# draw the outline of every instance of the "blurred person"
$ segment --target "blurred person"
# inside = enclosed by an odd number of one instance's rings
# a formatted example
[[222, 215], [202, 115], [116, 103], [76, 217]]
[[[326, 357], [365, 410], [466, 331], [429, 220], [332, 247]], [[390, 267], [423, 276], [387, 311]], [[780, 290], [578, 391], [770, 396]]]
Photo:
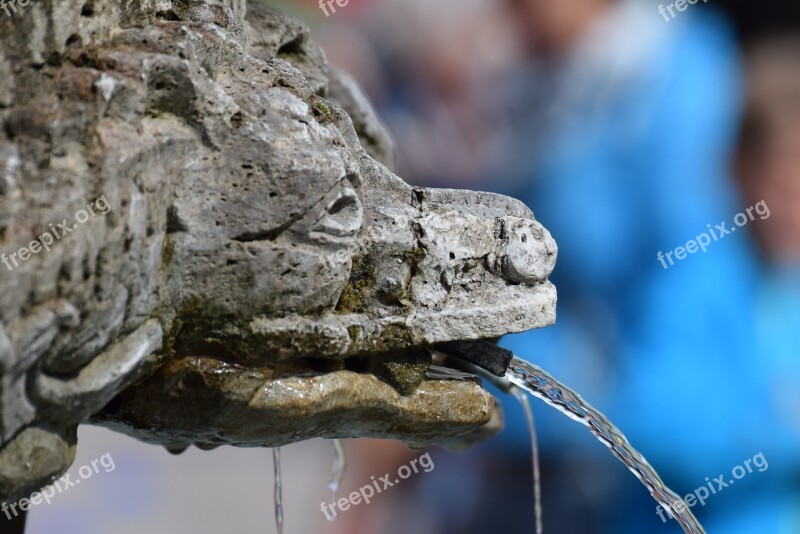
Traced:
[[524, 26], [523, 32], [534, 52], [539, 56], [557, 56], [569, 53], [576, 43], [584, 39], [615, 4], [615, 0], [566, 0], [559, 2], [544, 0], [509, 0]]
[[[766, 201], [773, 215], [762, 224], [753, 228], [760, 255], [756, 267], [758, 279], [755, 302], [755, 356], [762, 360], [766, 385], [762, 423], [767, 429], [775, 460], [782, 467], [774, 476], [771, 492], [759, 494], [760, 502], [748, 515], [753, 525], [777, 524], [775, 532], [788, 533], [800, 532], [800, 393], [797, 386], [800, 379], [800, 229], [800, 32], [767, 38], [754, 46], [748, 55], [749, 103], [740, 140], [736, 170], [746, 198], [749, 202]], [[735, 527], [723, 523], [719, 526], [733, 532]], [[724, 517], [719, 521], [735, 521], [737, 517]]]
[[[508, 30], [507, 12], [490, 0], [449, 0], [433, 3], [423, 0], [409, 0], [401, 2], [378, 2], [354, 21], [355, 34], [368, 37], [370, 44], [368, 51], [382, 67], [377, 75], [372, 71], [365, 73], [355, 65], [355, 78], [367, 81], [365, 89], [394, 135], [398, 146], [399, 174], [410, 183], [444, 187], [473, 188], [486, 169], [494, 137], [489, 129], [501, 96], [498, 90], [504, 73], [518, 60], [519, 48], [515, 33]], [[348, 67], [364, 53], [360, 49], [355, 55], [349, 43], [355, 39], [335, 23], [326, 25], [322, 39], [331, 62]], [[375, 78], [381, 78], [381, 85], [374, 83]]]
[[[502, 75], [514, 65], [519, 55], [519, 45], [512, 32], [507, 31], [509, 23], [505, 12], [486, 2], [474, 2], [471, 9], [457, 3], [444, 2], [436, 8], [445, 14], [441, 17], [434, 17], [417, 31], [408, 35], [409, 43], [403, 50], [405, 62], [410, 68], [406, 79], [396, 79], [393, 86], [398, 93], [400, 106], [387, 110], [387, 121], [396, 133], [403, 157], [417, 181], [425, 186], [475, 189], [485, 172], [493, 146], [492, 118], [502, 103], [497, 88], [502, 85]], [[429, 19], [432, 6], [427, 2], [418, 15]]]
[[[800, 144], [800, 35], [782, 35], [767, 38], [753, 46], [747, 55], [748, 99], [734, 163], [735, 174], [742, 191], [742, 205], [768, 205], [769, 216], [750, 227], [752, 235], [742, 236], [741, 258], [729, 257], [723, 272], [739, 276], [729, 292], [706, 296], [691, 310], [681, 306], [672, 311], [677, 315], [688, 313], [684, 322], [716, 327], [718, 334], [678, 324], [658, 312], [650, 314], [643, 345], [634, 348], [631, 361], [640, 358], [631, 370], [647, 376], [660, 375], [663, 380], [683, 380], [683, 398], [672, 404], [673, 414], [682, 419], [672, 435], [674, 444], [691, 448], [696, 481], [701, 462], [709, 471], [718, 465], [720, 474], [758, 450], [769, 460], [773, 469], [747, 478], [708, 505], [707, 528], [711, 531], [742, 533], [767, 532], [781, 534], [800, 533], [800, 391], [796, 388], [800, 377]], [[652, 302], [678, 290], [700, 295], [709, 278], [697, 275], [686, 277], [677, 284], [666, 281], [654, 291]], [[670, 367], [643, 358], [641, 347], [664, 358], [670, 350]], [[736, 346], [720, 353], [714, 347], [734, 332]], [[720, 315], [721, 307], [734, 311], [712, 326], [703, 316]], [[650, 400], [645, 410], [662, 410], [666, 405]], [[656, 439], [655, 431], [643, 431], [643, 439]], [[677, 346], [669, 337], [680, 336], [683, 346]], [[702, 385], [690, 372], [709, 381]]]
[[754, 46], [748, 55], [749, 102], [740, 139], [736, 167], [737, 175], [746, 197], [752, 200], [765, 200], [773, 210], [773, 217], [754, 228], [758, 243], [765, 258], [776, 264], [793, 268], [800, 264], [800, 35], [785, 34], [769, 38]]

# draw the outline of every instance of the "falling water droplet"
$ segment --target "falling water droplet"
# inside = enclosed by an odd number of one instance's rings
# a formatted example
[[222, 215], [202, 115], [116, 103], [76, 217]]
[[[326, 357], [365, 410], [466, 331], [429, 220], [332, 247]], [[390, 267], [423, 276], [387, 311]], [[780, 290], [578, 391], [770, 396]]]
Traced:
[[528, 395], [522, 389], [515, 385], [511, 385], [510, 391], [520, 403], [524, 411], [531, 441], [534, 494], [534, 509], [536, 534], [543, 534], [542, 506], [541, 491], [541, 483], [538, 448], [538, 441], [536, 432], [534, 416]]
[[283, 534], [283, 518], [282, 495], [281, 462], [280, 447], [272, 448], [273, 453], [274, 473], [274, 496], [275, 518], [277, 530], [278, 534]]
[[686, 534], [705, 534], [705, 530], [679, 496], [665, 486], [658, 474], [642, 455], [629, 442], [619, 429], [615, 426], [600, 412], [584, 401], [578, 394], [559, 382], [540, 368], [514, 356], [510, 363], [506, 376], [509, 381], [555, 408], [572, 419], [588, 427], [597, 438], [611, 450], [612, 454], [625, 464], [629, 469], [647, 488], [655, 500], [677, 520]]
[[[327, 484], [332, 493], [332, 502], [336, 502], [337, 498], [337, 493], [341, 483], [346, 467], [346, 457], [342, 441], [338, 439], [335, 439], [330, 441], [332, 442], [334, 457], [334, 461], [328, 484]], [[328, 520], [332, 522], [336, 520], [335, 514], [333, 517], [328, 517]]]

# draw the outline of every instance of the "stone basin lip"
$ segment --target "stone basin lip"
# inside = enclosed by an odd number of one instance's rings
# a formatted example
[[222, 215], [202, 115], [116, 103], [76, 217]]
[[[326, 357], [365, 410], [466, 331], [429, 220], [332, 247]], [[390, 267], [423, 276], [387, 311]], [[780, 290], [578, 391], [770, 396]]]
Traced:
[[[146, 379], [124, 390], [99, 412], [90, 417], [91, 422], [179, 452], [192, 445], [205, 450], [224, 445], [247, 447], [276, 447], [317, 437], [329, 439], [358, 437], [396, 439], [417, 450], [437, 442], [456, 450], [462, 450], [499, 432], [503, 426], [502, 413], [493, 396], [485, 390], [480, 377], [460, 371], [449, 357], [455, 357], [474, 364], [495, 375], [502, 375], [509, 359], [506, 351], [484, 340], [460, 341], [339, 358], [296, 357], [276, 360], [268, 367], [250, 361], [234, 362], [219, 356], [184, 354], [172, 357]], [[404, 391], [403, 373], [418, 373], [418, 381]]]
[[[181, 452], [191, 445], [207, 450], [223, 445], [246, 447], [277, 447], [316, 437], [330, 439], [362, 437], [400, 440], [415, 450], [440, 442], [450, 449], [462, 450], [499, 432], [503, 427], [502, 413], [493, 396], [484, 389], [481, 378], [450, 365], [452, 356], [473, 364], [494, 375], [501, 376], [510, 359], [510, 352], [484, 340], [468, 341], [461, 340], [423, 349], [426, 361], [420, 380], [411, 391], [403, 392], [373, 364], [387, 354], [355, 357], [344, 360], [297, 358], [270, 367], [227, 361], [223, 358], [200, 355], [176, 356], [165, 363], [148, 378], [124, 390], [101, 411], [90, 418], [90, 422]], [[413, 361], [419, 351], [391, 351], [393, 362]]]
[[413, 393], [403, 396], [391, 385], [372, 373], [341, 369], [328, 372], [293, 371], [298, 374], [282, 374], [271, 368], [250, 367], [204, 356], [183, 356], [169, 361], [146, 380], [123, 391], [100, 412], [90, 418], [92, 423], [131, 435], [141, 440], [179, 450], [191, 445], [206, 449], [224, 445], [247, 447], [275, 447], [317, 437], [332, 438], [368, 437], [399, 440], [416, 449], [445, 440], [452, 446], [462, 448], [499, 430], [501, 426], [483, 427], [497, 417], [495, 400], [473, 376], [439, 370], [426, 375]]

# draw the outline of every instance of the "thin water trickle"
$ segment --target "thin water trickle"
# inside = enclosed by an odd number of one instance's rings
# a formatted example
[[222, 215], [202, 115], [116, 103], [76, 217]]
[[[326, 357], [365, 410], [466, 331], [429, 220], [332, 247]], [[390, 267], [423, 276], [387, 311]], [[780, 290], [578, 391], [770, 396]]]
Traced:
[[281, 462], [280, 447], [272, 448], [273, 453], [274, 473], [274, 496], [275, 518], [277, 530], [278, 534], [283, 534], [283, 522], [282, 491], [281, 466]]
[[534, 510], [536, 534], [543, 534], [542, 504], [541, 493], [541, 484], [537, 436], [536, 432], [534, 416], [528, 395], [518, 386], [512, 384], [510, 391], [515, 398], [519, 401], [525, 414], [527, 424], [531, 442], [534, 495]]
[[688, 507], [685, 506], [679, 496], [666, 487], [657, 473], [641, 454], [634, 449], [619, 429], [612, 424], [604, 415], [582, 400], [579, 395], [556, 380], [540, 368], [514, 356], [505, 375], [509, 381], [555, 408], [574, 420], [584, 424], [603, 443], [610, 448], [611, 452], [630, 469], [633, 474], [646, 486], [655, 500], [674, 516], [686, 534], [705, 534], [705, 531]]
[[[341, 483], [346, 467], [346, 457], [342, 441], [338, 439], [334, 439], [332, 442], [334, 458], [334, 461], [328, 484], [328, 488], [332, 491], [332, 502], [337, 502], [337, 493]], [[332, 517], [328, 517], [328, 520], [332, 522], [336, 520], [336, 514]]]

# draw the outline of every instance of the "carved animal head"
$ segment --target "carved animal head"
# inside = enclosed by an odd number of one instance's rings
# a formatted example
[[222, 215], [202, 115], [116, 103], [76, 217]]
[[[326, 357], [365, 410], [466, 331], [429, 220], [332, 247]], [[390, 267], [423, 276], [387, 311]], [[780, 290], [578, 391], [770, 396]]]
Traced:
[[[21, 460], [37, 447], [54, 460], [26, 475], [0, 473], [0, 495], [30, 491], [70, 464], [76, 424], [88, 419], [170, 447], [273, 446], [311, 437], [367, 436], [400, 438], [414, 446], [468, 433], [486, 424], [494, 411], [493, 399], [471, 379], [431, 369], [430, 345], [443, 341], [485, 339], [553, 323], [556, 292], [547, 279], [555, 264], [556, 243], [521, 202], [489, 193], [413, 188], [392, 173], [392, 144], [352, 80], [327, 64], [302, 25], [254, 3], [233, 0], [88, 2], [81, 7], [68, 0], [34, 4], [0, 25], [0, 199], [0, 252], [15, 260], [0, 270], [0, 466]], [[21, 255], [27, 249], [62, 221], [72, 228], [45, 250]], [[82, 220], [77, 213], [101, 197], [110, 209]]]

